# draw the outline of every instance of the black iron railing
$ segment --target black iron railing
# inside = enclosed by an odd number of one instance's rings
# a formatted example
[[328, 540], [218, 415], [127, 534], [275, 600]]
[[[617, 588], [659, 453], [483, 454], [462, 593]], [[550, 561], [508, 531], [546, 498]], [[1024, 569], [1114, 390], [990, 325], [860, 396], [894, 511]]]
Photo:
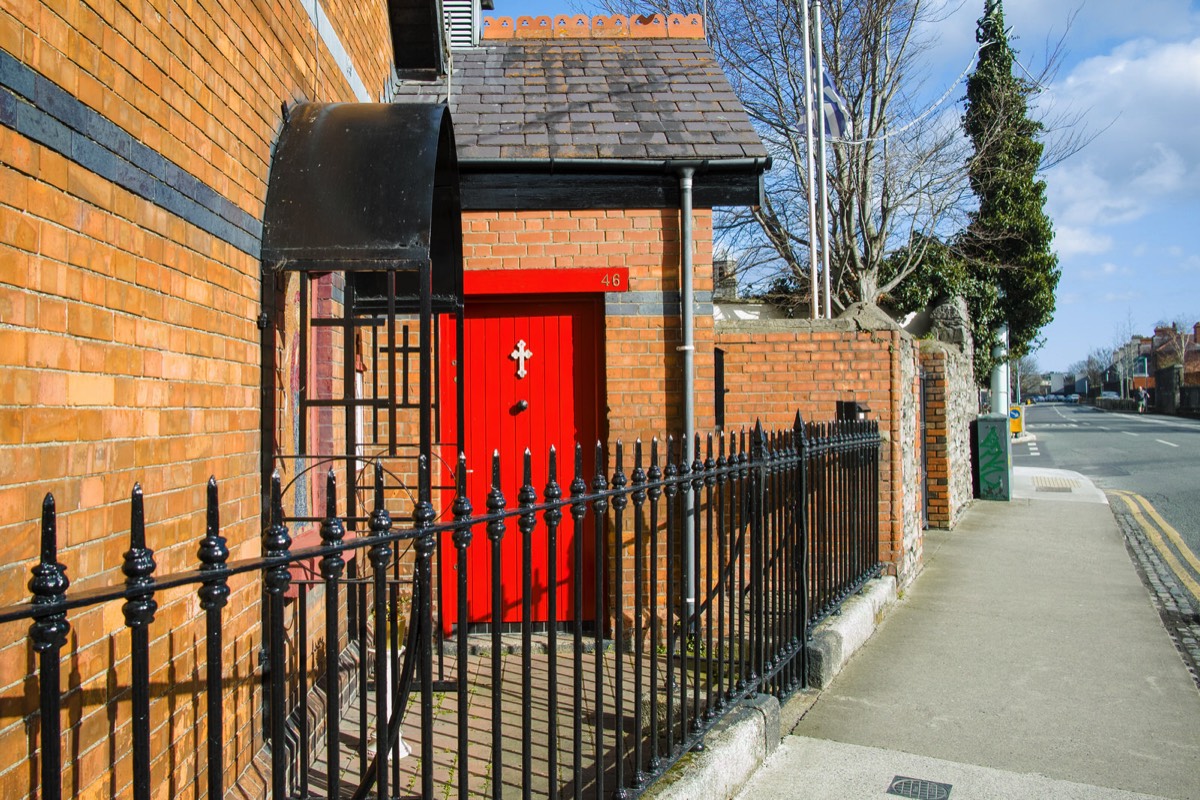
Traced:
[[[768, 434], [762, 429], [683, 443], [616, 445], [609, 476], [599, 444], [589, 460], [578, 447], [567, 487], [560, 484], [555, 452], [550, 452], [543, 490], [535, 489], [528, 451], [514, 507], [499, 486], [500, 455], [494, 457], [484, 513], [477, 514], [465, 494], [467, 466], [460, 457], [451, 520], [436, 525], [429, 504], [418, 504], [411, 527], [396, 530], [385, 506], [382, 469], [375, 472], [375, 502], [366, 535], [346, 537], [331, 471], [319, 547], [294, 550], [283, 518], [280, 481], [276, 476], [261, 558], [232, 561], [220, 528], [216, 482], [209, 482], [207, 524], [195, 571], [159, 576], [147, 542], [141, 489], [133, 490], [131, 540], [121, 585], [72, 593], [57, 554], [55, 502], [48, 495], [43, 509], [41, 561], [33, 570], [31, 604], [0, 611], [0, 622], [30, 619], [30, 639], [40, 661], [40, 797], [61, 797], [59, 669], [73, 611], [122, 600], [132, 653], [132, 797], [151, 796], [149, 642], [158, 593], [191, 585], [200, 596], [207, 655], [205, 682], [206, 784], [196, 795], [224, 797], [226, 766], [222, 620], [231, 576], [261, 573], [264, 591], [265, 738], [270, 797], [523, 796], [583, 797], [634, 796], [704, 739], [708, 730], [742, 699], [761, 692], [783, 697], [805, 684], [807, 631], [879, 571], [879, 435], [875, 422], [801, 424]], [[455, 559], [456, 620], [437, 620], [433, 563], [440, 536]], [[470, 609], [468, 552], [479, 533], [490, 552], [491, 609]], [[401, 649], [395, 617], [400, 597], [388, 568], [405, 542], [415, 551], [408, 623]], [[504, 539], [520, 536], [520, 623], [504, 621]], [[291, 564], [315, 561], [319, 571], [290, 598]], [[681, 555], [688, 537], [696, 554], [689, 577]], [[308, 608], [310, 587], [324, 591], [323, 608]], [[357, 554], [361, 574], [347, 578], [347, 561]], [[435, 652], [434, 639], [451, 628], [455, 634]], [[582, 578], [589, 558], [595, 566], [587, 586]], [[320, 611], [315, 632], [307, 620]]]

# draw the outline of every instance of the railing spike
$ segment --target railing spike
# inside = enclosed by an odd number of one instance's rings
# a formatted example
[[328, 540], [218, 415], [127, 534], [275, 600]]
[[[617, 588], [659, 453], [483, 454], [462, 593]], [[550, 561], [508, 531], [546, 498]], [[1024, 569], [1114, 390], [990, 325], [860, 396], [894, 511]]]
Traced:
[[609, 486], [603, 471], [603, 450], [601, 442], [597, 441], [595, 449], [595, 470], [592, 485], [593, 493], [600, 495], [593, 504], [597, 516], [602, 516], [608, 508], [608, 501], [605, 493]]
[[547, 504], [552, 505], [544, 513], [544, 518], [549, 526], [554, 527], [561, 523], [562, 515], [561, 508], [556, 505], [563, 495], [561, 487], [557, 479], [557, 452], [554, 446], [550, 446], [548, 456], [548, 472], [547, 483], [543, 492], [543, 496]]
[[[29, 632], [34, 651], [39, 654], [40, 750], [42, 796], [48, 800], [56, 800], [61, 797], [61, 733], [60, 650], [65, 645], [70, 629], [64, 611], [33, 618]], [[51, 493], [46, 493], [42, 505], [40, 561], [33, 568], [28, 586], [31, 593], [33, 606], [55, 605], [64, 601], [69, 584], [64, 566], [57, 561], [57, 520], [55, 499]]]
[[[489, 515], [499, 515], [505, 510], [506, 502], [500, 485], [501, 477], [501, 466], [499, 450], [494, 450], [492, 458], [492, 482], [486, 500], [486, 505]], [[506, 525], [503, 518], [497, 518], [488, 523], [486, 528], [489, 539], [494, 543], [499, 542], [502, 538], [506, 529]]]
[[582, 444], [576, 443], [575, 451], [574, 476], [570, 486], [570, 490], [573, 497], [585, 494], [587, 490], [587, 487], [584, 475], [583, 458], [583, 451]]
[[150, 792], [149, 652], [148, 629], [158, 608], [151, 587], [156, 566], [152, 550], [145, 546], [145, 521], [143, 492], [140, 484], [135, 484], [131, 497], [131, 516], [130, 549], [125, 553], [122, 571], [126, 575], [127, 600], [121, 608], [131, 633], [131, 667], [132, 705], [131, 718], [133, 765], [133, 797], [137, 800], [148, 800]]
[[[206, 524], [206, 532], [198, 551], [198, 559], [201, 563], [200, 572], [219, 572], [224, 570], [229, 554], [226, 539], [220, 535], [220, 524], [218, 486], [214, 475], [207, 483]], [[204, 583], [198, 592], [202, 609], [222, 609], [226, 604], [230, 591], [226, 581], [223, 577], [218, 577]]]
[[[467, 463], [465, 453], [460, 451], [456, 465], [455, 476], [456, 480], [455, 487], [455, 499], [452, 506], [452, 513], [456, 519], [469, 518], [473, 511], [472, 505], [467, 495]], [[470, 537], [470, 529], [467, 529], [468, 544]]]
[[659, 466], [659, 441], [657, 437], [651, 439], [651, 446], [649, 460], [649, 468], [646, 476], [650, 486], [648, 490], [648, 496], [652, 504], [655, 503], [662, 494], [662, 487], [660, 483], [663, 477], [662, 472]]
[[[390, 513], [386, 508], [383, 475], [384, 471], [381, 463], [376, 460], [374, 478], [374, 507], [368, 518], [368, 527], [372, 538], [382, 539], [390, 533], [393, 523]], [[390, 561], [392, 553], [387, 541], [379, 541], [371, 546], [368, 552], [368, 557], [373, 567], [377, 569], [383, 569]]]
[[[321, 524], [320, 535], [323, 545], [327, 547], [335, 547], [342, 544], [345, 534], [344, 524], [337, 514], [337, 489], [335, 472], [331, 469], [326, 475], [326, 514]], [[323, 556], [320, 561], [320, 571], [327, 580], [335, 580], [341, 576], [346, 562], [340, 552], [332, 552]]]

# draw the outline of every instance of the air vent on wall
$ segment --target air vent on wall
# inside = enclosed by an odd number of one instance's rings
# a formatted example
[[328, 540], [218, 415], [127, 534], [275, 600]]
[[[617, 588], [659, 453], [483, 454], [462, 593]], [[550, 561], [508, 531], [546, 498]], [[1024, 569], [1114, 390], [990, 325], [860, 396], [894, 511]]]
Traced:
[[476, 46], [479, 40], [479, 28], [480, 12], [478, 0], [443, 0], [443, 21], [448, 34], [451, 50]]

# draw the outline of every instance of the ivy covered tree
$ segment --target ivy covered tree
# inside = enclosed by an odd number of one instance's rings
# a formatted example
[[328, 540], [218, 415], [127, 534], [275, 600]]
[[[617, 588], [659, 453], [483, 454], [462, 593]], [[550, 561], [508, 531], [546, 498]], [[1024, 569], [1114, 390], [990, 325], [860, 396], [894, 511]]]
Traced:
[[[994, 336], [993, 321], [1000, 317], [999, 294], [989, 276], [971, 267], [956, 249], [956, 240], [946, 242], [923, 233], [916, 233], [908, 245], [894, 251], [884, 270], [885, 278], [897, 274], [905, 263], [916, 263], [917, 267], [908, 279], [888, 293], [887, 304], [892, 310], [902, 313], [929, 309], [950, 298], [961, 297], [967, 302], [977, 360], [981, 345], [990, 348]], [[990, 356], [985, 371], [976, 370], [979, 381], [985, 384], [991, 363]]]
[[963, 118], [963, 127], [975, 150], [967, 165], [970, 184], [980, 204], [954, 248], [962, 255], [976, 280], [996, 288], [996, 299], [989, 316], [987, 307], [972, 307], [976, 332], [976, 372], [982, 383], [994, 364], [991, 354], [996, 326], [1008, 323], [1010, 358], [1020, 358], [1038, 344], [1040, 330], [1053, 318], [1056, 289], [1060, 275], [1054, 250], [1052, 225], [1045, 213], [1045, 182], [1037, 178], [1044, 148], [1038, 138], [1044, 125], [1028, 116], [1028, 99], [1037, 89], [1036, 84], [1013, 76], [1014, 54], [1004, 22], [1001, 0], [987, 0], [984, 15], [978, 22], [977, 38], [981, 46], [976, 69], [967, 82], [967, 106]]

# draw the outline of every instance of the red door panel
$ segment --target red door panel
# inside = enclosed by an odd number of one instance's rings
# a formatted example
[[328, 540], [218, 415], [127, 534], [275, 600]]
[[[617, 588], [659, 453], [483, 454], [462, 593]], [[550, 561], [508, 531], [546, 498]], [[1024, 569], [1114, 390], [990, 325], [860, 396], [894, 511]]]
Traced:
[[[540, 500], [548, 477], [548, 450], [553, 445], [559, 453], [558, 480], [566, 496], [573, 476], [575, 443], [584, 444], [588, 466], [599, 434], [600, 358], [602, 312], [597, 298], [548, 299], [540, 296], [535, 302], [516, 299], [467, 299], [464, 326], [464, 446], [468, 467], [467, 492], [476, 513], [485, 513], [494, 450], [501, 454], [501, 486], [508, 509], [517, 505], [518, 491], [523, 482], [522, 453], [530, 450], [534, 487]], [[590, 523], [584, 534], [584, 575], [574, 575], [572, 523], [566, 509], [557, 534], [557, 615], [560, 622], [574, 618], [572, 582], [580, 577], [585, 581], [583, 619], [594, 619], [594, 600], [588, 590], [594, 579], [594, 555]], [[471, 623], [492, 623], [492, 586], [491, 544], [482, 528], [477, 528], [468, 551], [468, 610]], [[514, 518], [509, 520], [503, 541], [501, 579], [504, 623], [520, 623], [522, 610], [522, 536]], [[540, 514], [532, 539], [532, 601], [534, 622], [548, 621], [549, 557], [546, 526]], [[444, 625], [448, 632], [457, 619], [453, 546], [448, 535], [442, 545]], [[516, 353], [526, 353], [523, 376], [519, 374], [522, 364]], [[453, 332], [444, 340], [453, 353]]]

